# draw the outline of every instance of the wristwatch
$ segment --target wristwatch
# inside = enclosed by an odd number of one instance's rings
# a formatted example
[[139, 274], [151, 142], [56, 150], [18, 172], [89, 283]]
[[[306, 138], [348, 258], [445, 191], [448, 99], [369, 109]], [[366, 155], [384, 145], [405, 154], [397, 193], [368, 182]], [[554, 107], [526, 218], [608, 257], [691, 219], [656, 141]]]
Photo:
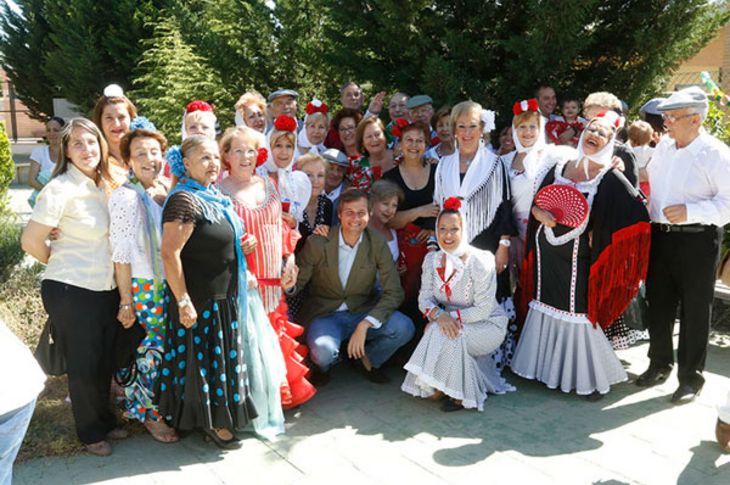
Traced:
[[499, 244], [501, 246], [508, 248], [511, 246], [511, 240], [509, 239], [500, 239]]

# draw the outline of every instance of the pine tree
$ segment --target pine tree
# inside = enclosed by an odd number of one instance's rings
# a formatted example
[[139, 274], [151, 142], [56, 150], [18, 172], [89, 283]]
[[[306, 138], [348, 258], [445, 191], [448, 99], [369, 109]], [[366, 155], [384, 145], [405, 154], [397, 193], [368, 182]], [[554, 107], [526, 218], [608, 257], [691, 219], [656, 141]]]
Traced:
[[49, 28], [43, 13], [44, 0], [15, 0], [20, 12], [10, 7], [9, 3], [4, 3], [0, 9], [0, 57], [3, 68], [16, 89], [17, 96], [26, 106], [32, 119], [45, 120], [53, 111], [53, 98], [59, 95], [57, 80], [46, 75], [43, 70], [44, 56], [50, 46], [48, 35]]
[[139, 64], [138, 75], [134, 81], [135, 90], [131, 93], [135, 98], [141, 113], [150, 119], [174, 144], [180, 141], [181, 118], [187, 103], [194, 99], [210, 100], [216, 104], [216, 113], [224, 126], [232, 119], [233, 95], [226, 91], [218, 74], [210, 65], [208, 59], [195, 52], [192, 46], [183, 39], [177, 21], [171, 16], [163, 16], [155, 23], [153, 37], [144, 42], [146, 49]]
[[132, 85], [133, 71], [140, 59], [143, 51], [142, 41], [152, 36], [149, 22], [159, 8], [169, 3], [164, 0], [68, 0], [63, 2], [45, 1], [45, 9], [51, 45], [44, 55], [43, 73], [56, 80], [64, 97], [75, 103], [84, 111], [90, 111], [104, 87], [111, 83], [116, 83], [128, 90]]

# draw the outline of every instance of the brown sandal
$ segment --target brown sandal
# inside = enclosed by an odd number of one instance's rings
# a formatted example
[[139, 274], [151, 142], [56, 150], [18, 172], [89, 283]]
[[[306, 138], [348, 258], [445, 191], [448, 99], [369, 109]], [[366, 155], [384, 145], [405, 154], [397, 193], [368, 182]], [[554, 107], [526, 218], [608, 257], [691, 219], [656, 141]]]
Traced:
[[146, 420], [144, 423], [145, 428], [156, 441], [167, 444], [179, 441], [179, 437], [174, 429], [162, 420], [156, 421]]

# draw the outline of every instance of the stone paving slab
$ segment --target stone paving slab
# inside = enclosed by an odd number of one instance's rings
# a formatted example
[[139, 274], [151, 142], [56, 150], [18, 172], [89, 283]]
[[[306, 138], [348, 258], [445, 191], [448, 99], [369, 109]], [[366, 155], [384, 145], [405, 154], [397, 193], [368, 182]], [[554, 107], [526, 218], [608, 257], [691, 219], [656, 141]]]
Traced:
[[[143, 435], [114, 444], [114, 455], [106, 459], [86, 455], [31, 460], [16, 467], [15, 484], [137, 484], [317, 484], [330, 483], [367, 484], [511, 483], [548, 484], [629, 484], [662, 485], [671, 484], [730, 485], [730, 455], [721, 454], [713, 439], [716, 408], [730, 389], [730, 347], [710, 345], [704, 392], [695, 403], [675, 408], [668, 400], [676, 385], [676, 375], [656, 388], [640, 389], [630, 382], [619, 384], [602, 401], [592, 402], [509, 375], [509, 379], [519, 391], [502, 396], [489, 396], [484, 412], [468, 411], [444, 414], [435, 403], [410, 397], [398, 390], [404, 372], [396, 368], [387, 370], [394, 381], [382, 387], [365, 381], [347, 365], [338, 366], [331, 381], [308, 403], [287, 415], [287, 435], [271, 443], [251, 437], [244, 440], [241, 450], [221, 452], [194, 434], [173, 445], [162, 445]], [[633, 378], [647, 367], [646, 343], [619, 353]]]

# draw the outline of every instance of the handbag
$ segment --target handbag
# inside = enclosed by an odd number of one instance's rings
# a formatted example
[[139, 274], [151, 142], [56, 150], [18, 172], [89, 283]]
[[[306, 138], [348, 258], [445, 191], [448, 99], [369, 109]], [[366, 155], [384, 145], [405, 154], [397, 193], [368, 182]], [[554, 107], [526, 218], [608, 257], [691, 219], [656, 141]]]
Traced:
[[47, 375], [59, 376], [65, 374], [67, 370], [66, 360], [60, 347], [54, 337], [54, 328], [51, 320], [49, 317], [46, 321], [40, 336], [39, 341], [34, 353], [34, 356], [42, 369]]
[[724, 254], [718, 267], [717, 275], [717, 279], [721, 280], [722, 283], [727, 286], [730, 286], [730, 249]]
[[115, 374], [115, 379], [120, 386], [125, 387], [129, 386], [135, 379], [137, 369], [136, 368], [137, 350], [147, 334], [145, 330], [137, 321], [130, 327], [125, 328], [119, 324], [115, 338], [114, 351], [114, 364], [117, 371]]

